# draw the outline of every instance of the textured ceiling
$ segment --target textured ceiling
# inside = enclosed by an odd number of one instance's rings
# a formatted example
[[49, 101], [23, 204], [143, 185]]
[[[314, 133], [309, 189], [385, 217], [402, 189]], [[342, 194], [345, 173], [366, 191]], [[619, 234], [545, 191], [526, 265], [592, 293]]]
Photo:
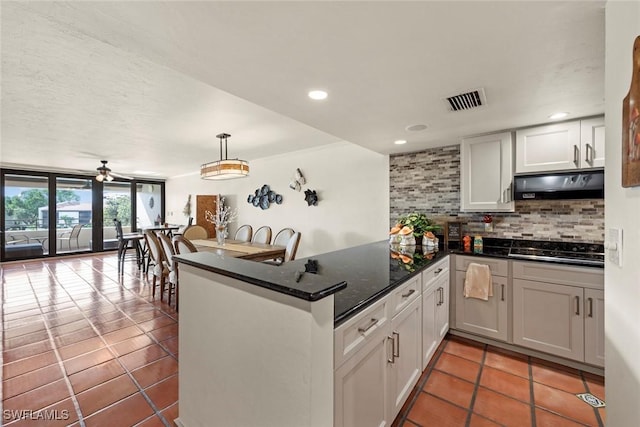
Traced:
[[[229, 156], [248, 160], [345, 140], [384, 154], [452, 144], [464, 136], [548, 122], [548, 114], [567, 110], [575, 118], [604, 112], [604, 1], [536, 2], [1, 2], [2, 101], [0, 154], [3, 165], [23, 165], [91, 171], [105, 158], [113, 170], [130, 175], [139, 170], [154, 171], [163, 177], [195, 172], [201, 163], [219, 159], [217, 133], [230, 132]], [[488, 105], [471, 111], [450, 112], [442, 98], [476, 88], [484, 88]], [[324, 87], [329, 93], [329, 99], [315, 103], [306, 97], [307, 90]], [[413, 124], [428, 124], [426, 131], [410, 132], [404, 128]], [[408, 139], [404, 147], [391, 144], [395, 139]]]

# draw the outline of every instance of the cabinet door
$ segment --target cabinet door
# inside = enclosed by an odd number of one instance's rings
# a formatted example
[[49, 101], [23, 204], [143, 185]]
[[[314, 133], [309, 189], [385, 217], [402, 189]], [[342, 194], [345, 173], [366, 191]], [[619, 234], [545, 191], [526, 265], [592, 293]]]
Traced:
[[604, 320], [604, 291], [600, 290], [586, 289], [584, 291], [585, 302], [584, 315], [584, 324], [585, 330], [584, 334], [585, 340], [585, 362], [599, 366], [604, 367], [604, 349], [605, 345]]
[[461, 211], [514, 211], [515, 206], [512, 195], [513, 165], [513, 145], [511, 132], [503, 133], [463, 139], [461, 143]]
[[583, 288], [517, 279], [513, 279], [513, 336], [515, 344], [575, 360], [584, 361], [584, 323], [582, 309]]
[[416, 299], [391, 321], [392, 334], [393, 354], [391, 358], [392, 362], [388, 363], [389, 392], [390, 418], [391, 422], [399, 412], [418, 380], [422, 371], [421, 325], [422, 321], [420, 299]]
[[356, 354], [335, 371], [334, 381], [335, 395], [334, 393], [335, 427], [368, 427], [372, 426], [381, 427], [390, 425], [392, 418], [388, 414], [387, 392], [386, 388], [387, 360], [391, 353], [389, 347], [391, 341], [387, 339], [387, 335], [380, 330], [370, 342], [359, 350]]
[[439, 344], [449, 330], [449, 307], [450, 289], [449, 276], [447, 275], [439, 278], [436, 284], [436, 317], [437, 343]]
[[576, 169], [580, 167], [580, 121], [575, 121], [517, 130], [516, 135], [516, 173], [526, 173], [546, 171]]
[[456, 328], [462, 330], [478, 334], [487, 337], [499, 340], [506, 341], [508, 337], [507, 307], [508, 295], [509, 290], [507, 284], [507, 277], [492, 276], [493, 286], [493, 296], [486, 301], [474, 298], [466, 298], [463, 294], [465, 276], [465, 272], [461, 271], [456, 271], [456, 287], [455, 291], [456, 305]]
[[434, 354], [438, 344], [438, 329], [436, 325], [436, 308], [438, 301], [438, 292], [435, 282], [423, 291], [422, 298], [422, 353], [423, 357], [422, 364], [422, 369], [424, 370]]
[[583, 168], [604, 167], [605, 163], [605, 132], [604, 117], [589, 119], [581, 121], [581, 165]]

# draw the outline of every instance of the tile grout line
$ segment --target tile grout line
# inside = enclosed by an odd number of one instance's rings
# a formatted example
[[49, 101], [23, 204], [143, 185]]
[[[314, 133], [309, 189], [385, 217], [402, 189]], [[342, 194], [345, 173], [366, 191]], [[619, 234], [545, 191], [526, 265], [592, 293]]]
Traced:
[[[70, 295], [68, 290], [58, 281], [56, 276], [51, 272], [47, 265], [47, 271], [55, 278], [56, 282], [72, 300], [75, 306], [79, 309], [85, 320], [87, 320], [94, 331], [105, 345], [105, 347], [114, 357], [118, 364], [122, 367], [126, 374], [134, 383], [143, 397], [154, 411], [155, 414], [161, 415], [159, 410], [147, 395], [144, 390], [126, 367], [121, 362], [118, 355], [112, 349], [110, 344], [104, 339], [103, 335], [96, 327], [92, 321], [87, 315], [74, 298]], [[104, 296], [103, 292], [98, 290], [83, 277], [79, 274], [71, 267], [65, 264], [63, 259], [62, 264], [79, 277], [90, 287], [100, 294], [100, 296], [119, 311], [127, 316], [119, 307]], [[70, 388], [74, 400], [74, 404], [77, 403], [76, 395], [72, 388], [63, 364], [63, 372]], [[95, 414], [101, 412], [108, 408], [133, 395], [133, 394], [120, 399], [93, 413]], [[80, 416], [81, 427], [85, 427], [84, 420], [78, 404], [76, 408]], [[166, 427], [171, 427], [162, 416], [161, 419]], [[57, 348], [54, 341], [54, 347], [57, 355]], [[89, 416], [94, 415], [89, 413]]]
[[471, 420], [473, 413], [473, 409], [477, 395], [480, 384], [481, 377], [483, 372], [484, 364], [485, 363], [488, 346], [487, 344], [483, 344], [482, 348], [483, 348], [482, 358], [480, 364], [479, 371], [476, 378], [472, 395], [467, 414], [467, 418], [465, 424], [466, 427], [470, 427]]
[[[592, 407], [592, 408], [595, 413], [596, 418], [599, 427], [604, 427], [604, 424], [599, 412], [598, 408]], [[592, 394], [590, 390], [589, 385], [584, 376], [584, 373], [581, 369], [580, 374], [580, 376], [582, 381], [585, 388], [588, 393]]]
[[[427, 382], [433, 371], [441, 355], [444, 351], [444, 346], [439, 345], [435, 353], [432, 358], [429, 362], [426, 371], [426, 375], [424, 375], [424, 379], [417, 384], [416, 385], [417, 391], [411, 400], [409, 405], [406, 410], [404, 415], [401, 416], [400, 423], [400, 427], [404, 422], [408, 421], [415, 425], [419, 425], [418, 424], [408, 419], [408, 415], [413, 407], [418, 398], [423, 391], [423, 387]], [[448, 337], [446, 340], [448, 341]]]
[[[40, 309], [44, 325], [51, 345], [57, 360], [63, 378], [78, 417], [78, 421], [81, 427], [86, 427], [79, 405], [77, 398], [65, 369], [62, 359], [55, 342], [53, 335], [49, 326], [49, 321], [44, 314], [43, 310], [32, 281], [28, 271], [26, 272], [29, 284], [36, 299], [39, 310]], [[51, 276], [51, 272], [46, 263], [44, 266], [49, 276]], [[58, 280], [54, 277], [56, 285], [61, 287], [64, 289]]]
[[531, 417], [531, 423], [532, 427], [536, 427], [537, 423], [535, 412], [535, 404], [534, 385], [531, 356], [527, 356], [527, 363], [529, 378], [530, 403]]
[[[87, 319], [90, 323], [101, 339], [114, 356], [118, 364], [123, 368], [125, 372], [139, 390], [143, 397], [154, 411], [154, 415], [158, 416], [165, 427], [172, 427], [155, 404], [147, 394], [145, 390], [135, 378], [129, 369], [121, 362], [120, 357], [111, 348], [111, 344], [107, 343], [102, 334], [97, 329], [91, 320]], [[103, 292], [97, 289], [88, 281], [85, 278], [78, 274], [88, 285], [101, 295], [102, 298], [106, 300], [130, 321], [134, 323], [137, 328], [138, 322], [135, 321], [116, 304], [104, 296]], [[119, 276], [117, 284], [133, 295], [143, 300], [144, 302], [153, 306], [153, 304], [128, 289], [124, 287]], [[141, 334], [148, 337], [158, 345], [161, 343], [150, 333], [139, 328], [143, 333]], [[94, 413], [100, 412], [114, 405], [122, 400], [117, 401]], [[179, 360], [170, 352], [166, 352], [177, 361]], [[167, 377], [156, 383], [157, 385], [171, 377]], [[92, 265], [90, 268], [98, 272]], [[143, 421], [151, 417], [146, 417]], [[82, 311], [84, 316], [86, 317], [83, 310]], [[174, 317], [170, 317], [175, 321]], [[165, 350], [164, 346], [160, 346]], [[164, 310], [159, 309], [164, 313]]]

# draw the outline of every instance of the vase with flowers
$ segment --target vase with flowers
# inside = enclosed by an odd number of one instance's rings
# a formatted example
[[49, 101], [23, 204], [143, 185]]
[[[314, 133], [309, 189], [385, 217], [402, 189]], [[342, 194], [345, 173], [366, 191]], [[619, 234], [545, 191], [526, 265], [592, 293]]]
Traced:
[[398, 225], [411, 227], [416, 241], [415, 245], [421, 245], [424, 235], [429, 232], [432, 233], [441, 229], [441, 226], [435, 224], [434, 221], [427, 217], [426, 214], [414, 212], [399, 218]]
[[210, 211], [205, 211], [205, 220], [215, 225], [216, 231], [216, 237], [218, 245], [224, 245], [227, 234], [227, 230], [228, 224], [234, 221], [237, 216], [237, 209], [234, 209], [227, 205], [225, 205], [225, 198], [220, 195], [216, 208], [216, 212], [214, 213]]

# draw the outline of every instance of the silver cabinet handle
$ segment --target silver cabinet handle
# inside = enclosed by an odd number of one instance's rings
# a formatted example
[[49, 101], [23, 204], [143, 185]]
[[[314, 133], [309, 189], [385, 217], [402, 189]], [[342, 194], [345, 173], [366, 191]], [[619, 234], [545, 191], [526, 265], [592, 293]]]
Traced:
[[440, 305], [444, 304], [444, 288], [442, 287], [440, 287]]
[[440, 299], [441, 301], [440, 292], [441, 288], [439, 286], [436, 290], [437, 294], [437, 298], [438, 300], [436, 304], [438, 306], [442, 305], [441, 304]]
[[401, 297], [403, 298], [407, 298], [412, 295], [412, 294], [416, 292], [416, 290], [414, 289], [410, 289], [406, 294], [402, 294]]
[[375, 318], [371, 318], [370, 322], [367, 326], [358, 328], [358, 332], [362, 334], [366, 333], [367, 331], [377, 324], [379, 320]]
[[395, 341], [393, 336], [387, 336], [389, 342], [391, 342], [391, 357], [387, 359], [387, 362], [390, 363], [395, 363], [395, 359], [394, 344]]
[[578, 315], [580, 315], [580, 298], [579, 296], [575, 296], [576, 306], [576, 310], [575, 314]]
[[574, 145], [574, 159], [573, 161], [576, 166], [576, 168], [579, 164], [579, 149], [577, 145]]
[[586, 148], [585, 161], [591, 165], [592, 166], [593, 166], [594, 154], [594, 150], [592, 145], [587, 143], [586, 146]]
[[435, 270], [434, 273], [436, 275], [442, 272], [444, 270], [441, 268], [439, 268]]
[[588, 313], [588, 317], [593, 318], [593, 299], [591, 298], [587, 298], [587, 300], [589, 308]]
[[[400, 336], [398, 332], [397, 331], [393, 331], [392, 335], [396, 337], [397, 339], [398, 340], [394, 339], [395, 348], [393, 352], [394, 359], [396, 357], [400, 358]], [[396, 350], [397, 348], [397, 352]]]
[[503, 283], [501, 286], [501, 301], [505, 301], [505, 286]]

